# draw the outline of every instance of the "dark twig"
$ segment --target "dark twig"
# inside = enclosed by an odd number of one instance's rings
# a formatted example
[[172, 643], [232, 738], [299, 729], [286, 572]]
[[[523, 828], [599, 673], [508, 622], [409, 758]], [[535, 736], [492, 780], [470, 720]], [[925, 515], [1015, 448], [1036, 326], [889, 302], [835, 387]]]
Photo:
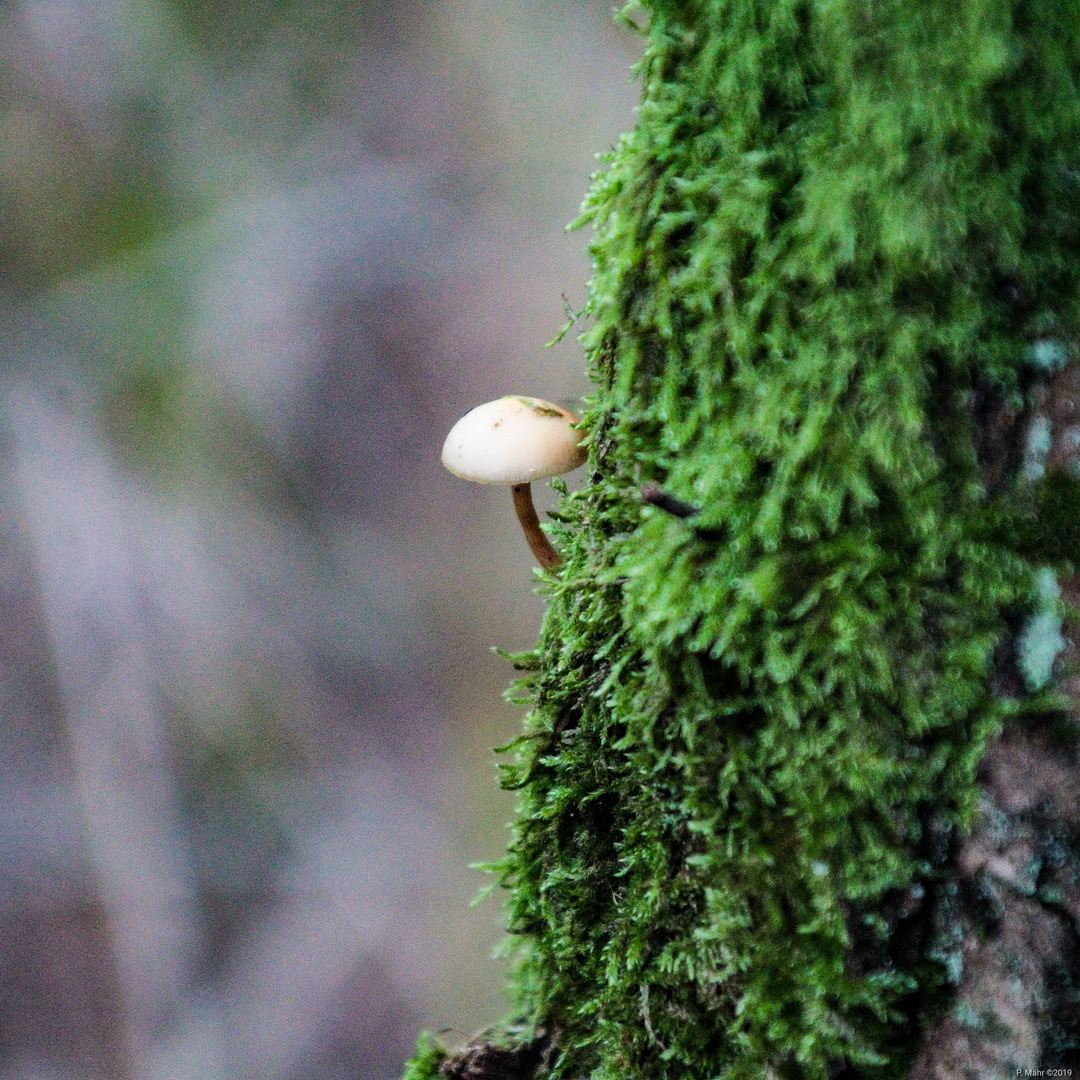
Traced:
[[676, 498], [665, 491], [657, 485], [648, 484], [641, 487], [641, 497], [644, 502], [653, 505], [678, 518], [685, 519], [692, 517], [700, 513], [700, 508]]
[[[700, 508], [676, 498], [656, 485], [648, 484], [641, 487], [641, 497], [644, 503], [653, 505], [677, 518], [684, 520], [694, 517], [702, 512]], [[695, 525], [692, 530], [699, 539], [709, 542], [721, 542], [727, 534], [724, 526], [699, 526]]]

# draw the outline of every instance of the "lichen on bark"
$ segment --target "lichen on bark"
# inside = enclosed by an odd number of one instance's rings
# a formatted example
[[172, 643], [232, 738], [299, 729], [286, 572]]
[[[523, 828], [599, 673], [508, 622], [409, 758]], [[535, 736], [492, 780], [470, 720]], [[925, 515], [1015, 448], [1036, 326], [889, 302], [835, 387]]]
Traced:
[[[517, 1046], [545, 1044], [528, 1068], [557, 1078], [783, 1078], [953, 1076], [927, 1056], [926, 1035], [962, 1026], [973, 951], [982, 939], [1026, 936], [1041, 980], [1026, 999], [1036, 1061], [1080, 1051], [1052, 1011], [1075, 1008], [1077, 917], [1059, 898], [1076, 890], [1077, 822], [1060, 811], [1054, 887], [983, 918], [987, 892], [1027, 834], [1017, 825], [995, 850], [985, 836], [989, 799], [1006, 799], [978, 770], [1002, 732], [1054, 731], [1049, 754], [1072, 776], [1077, 732], [1059, 685], [1031, 688], [1018, 670], [1017, 642], [1038, 604], [1037, 571], [1071, 569], [1077, 482], [1060, 462], [1035, 475], [1023, 469], [1024, 441], [1052, 369], [1075, 362], [1080, 293], [1080, 12], [1062, 0], [656, 0], [636, 8], [649, 17], [639, 120], [598, 174], [582, 220], [596, 228], [586, 347], [596, 388], [583, 424], [590, 442], [589, 478], [555, 513], [564, 566], [544, 579], [550, 603], [537, 650], [516, 658], [530, 712], [505, 783], [522, 794], [514, 842], [499, 871], [509, 891], [510, 928], [523, 942], [517, 980]], [[701, 511], [683, 518], [642, 502], [640, 486], [651, 483]], [[415, 1077], [461, 1066], [445, 1054]], [[1030, 850], [1046, 863], [1045, 837]]]

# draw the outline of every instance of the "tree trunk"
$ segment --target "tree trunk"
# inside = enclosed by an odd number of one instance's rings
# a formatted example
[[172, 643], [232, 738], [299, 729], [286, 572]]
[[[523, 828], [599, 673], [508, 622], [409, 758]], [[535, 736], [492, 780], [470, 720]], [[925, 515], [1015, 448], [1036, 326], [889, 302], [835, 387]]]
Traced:
[[586, 418], [592, 473], [557, 513], [564, 566], [547, 577], [551, 602], [537, 651], [518, 658], [532, 710], [506, 782], [523, 793], [516, 839], [501, 869], [522, 950], [514, 1025], [454, 1057], [430, 1045], [411, 1066], [412, 1077], [810, 1078], [993, 1077], [1080, 1063], [1080, 822], [1075, 724], [1054, 577], [1079, 562], [1074, 373], [1080, 293], [1080, 20], [1072, 3], [1026, 0], [653, 0], [639, 122], [598, 177], [584, 216], [598, 228], [586, 343], [598, 388]]

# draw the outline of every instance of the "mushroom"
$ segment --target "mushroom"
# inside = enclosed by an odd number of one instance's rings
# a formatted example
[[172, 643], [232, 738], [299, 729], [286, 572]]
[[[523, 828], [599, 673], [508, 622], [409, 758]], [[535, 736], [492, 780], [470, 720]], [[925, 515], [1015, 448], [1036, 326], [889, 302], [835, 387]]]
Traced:
[[515, 509], [532, 552], [543, 568], [550, 569], [561, 564], [561, 558], [540, 527], [531, 492], [531, 482], [569, 472], [584, 462], [586, 453], [573, 426], [579, 421], [573, 414], [549, 402], [525, 396], [507, 396], [474, 408], [453, 426], [444, 443], [441, 459], [444, 466], [457, 476], [480, 483], [511, 485]]

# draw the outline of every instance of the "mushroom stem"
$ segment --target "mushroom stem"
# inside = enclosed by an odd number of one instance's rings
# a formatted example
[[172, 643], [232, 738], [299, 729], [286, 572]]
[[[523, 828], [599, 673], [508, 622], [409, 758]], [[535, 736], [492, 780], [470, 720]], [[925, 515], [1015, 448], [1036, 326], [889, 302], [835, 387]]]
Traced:
[[533, 555], [544, 569], [550, 569], [561, 565], [562, 559], [540, 527], [540, 523], [533, 502], [530, 482], [512, 484], [514, 507]]

